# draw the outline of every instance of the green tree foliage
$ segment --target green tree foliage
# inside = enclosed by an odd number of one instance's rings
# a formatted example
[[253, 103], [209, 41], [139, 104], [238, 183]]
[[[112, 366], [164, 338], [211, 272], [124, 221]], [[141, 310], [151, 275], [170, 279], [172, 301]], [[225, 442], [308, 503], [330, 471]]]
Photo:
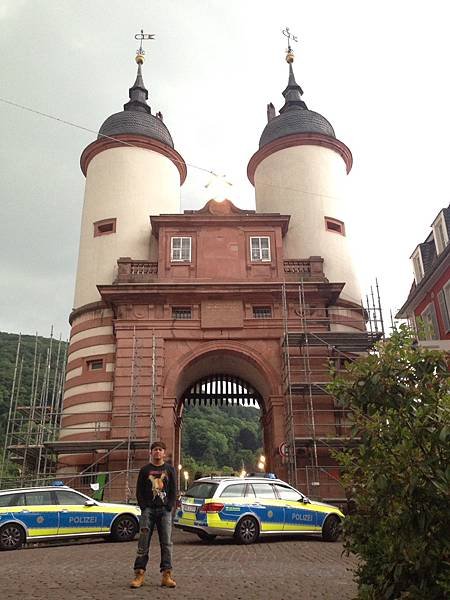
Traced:
[[261, 438], [260, 411], [256, 408], [237, 405], [225, 407], [190, 407], [185, 409], [183, 414], [182, 447], [183, 464], [189, 471], [192, 476], [196, 473], [208, 474], [214, 472], [226, 474], [240, 471], [243, 464], [246, 471], [255, 471], [261, 451], [262, 442]]
[[336, 378], [330, 389], [342, 406], [349, 409], [354, 420], [353, 434], [362, 440], [357, 447], [335, 453], [344, 471], [343, 482], [356, 503], [356, 511], [344, 522], [344, 542], [347, 552], [357, 554], [361, 560], [356, 571], [360, 599], [369, 600], [411, 599], [416, 600], [440, 600], [450, 596], [450, 403], [448, 391], [449, 377], [445, 354], [416, 346], [410, 331], [402, 328], [367, 357], [348, 366], [345, 373]]

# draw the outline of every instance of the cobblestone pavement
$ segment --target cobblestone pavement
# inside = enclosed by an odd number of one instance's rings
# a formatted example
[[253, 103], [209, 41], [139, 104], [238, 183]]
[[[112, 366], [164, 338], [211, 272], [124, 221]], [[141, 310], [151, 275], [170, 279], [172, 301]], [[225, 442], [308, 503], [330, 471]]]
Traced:
[[0, 554], [0, 597], [4, 600], [16, 600], [24, 598], [28, 600], [139, 600], [148, 598], [154, 600], [172, 598], [218, 600], [349, 600], [355, 596], [356, 590], [350, 569], [356, 564], [350, 559], [342, 556], [342, 545], [338, 543], [327, 543], [307, 537], [265, 539], [251, 546], [236, 545], [232, 539], [221, 538], [210, 544], [203, 544], [195, 535], [174, 531], [174, 577], [178, 583], [175, 589], [160, 588], [159, 549], [156, 532], [152, 542], [149, 566], [144, 587], [134, 590], [129, 588], [137, 542], [123, 543], [107, 543], [99, 540], [65, 544], [35, 546]]

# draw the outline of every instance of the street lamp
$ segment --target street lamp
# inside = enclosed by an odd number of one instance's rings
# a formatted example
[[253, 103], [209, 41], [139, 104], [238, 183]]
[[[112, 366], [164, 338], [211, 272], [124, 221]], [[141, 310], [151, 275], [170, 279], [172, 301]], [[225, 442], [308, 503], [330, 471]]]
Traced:
[[182, 465], [180, 464], [178, 464], [178, 476], [177, 481], [178, 489], [180, 489], [181, 485], [181, 475]]
[[189, 477], [189, 475], [188, 471], [185, 470], [183, 473], [185, 481], [185, 492], [187, 489]]

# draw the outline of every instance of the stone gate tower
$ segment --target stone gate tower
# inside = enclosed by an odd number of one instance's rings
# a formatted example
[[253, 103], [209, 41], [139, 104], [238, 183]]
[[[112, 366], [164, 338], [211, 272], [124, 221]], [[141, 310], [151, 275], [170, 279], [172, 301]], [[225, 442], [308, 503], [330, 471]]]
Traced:
[[137, 54], [138, 72], [123, 111], [110, 116], [103, 124], [98, 138], [83, 151], [81, 165], [86, 181], [78, 266], [61, 430], [53, 448], [58, 452], [60, 477], [79, 473], [95, 476], [98, 471], [111, 475], [107, 497], [120, 499], [132, 497], [135, 470], [147, 460], [149, 441], [156, 435], [166, 441], [173, 464], [179, 464], [183, 408], [188, 402], [221, 403], [233, 400], [256, 402], [260, 408], [267, 467], [314, 497], [339, 500], [344, 496], [330, 448], [351, 442], [347, 417], [326, 391], [330, 360], [336, 367], [366, 351], [372, 340], [365, 330], [366, 315], [359, 302], [360, 295], [348, 245], [345, 182], [352, 163], [350, 150], [336, 138], [333, 128], [323, 116], [308, 109], [293, 73], [293, 53], [288, 51], [289, 78], [279, 116], [269, 104], [268, 122], [261, 136], [259, 148], [248, 164], [248, 176], [255, 187], [256, 211], [239, 209], [229, 201], [210, 200], [202, 209], [180, 211], [180, 186], [186, 177], [186, 167], [160, 114], [152, 115], [141, 73], [143, 54]]

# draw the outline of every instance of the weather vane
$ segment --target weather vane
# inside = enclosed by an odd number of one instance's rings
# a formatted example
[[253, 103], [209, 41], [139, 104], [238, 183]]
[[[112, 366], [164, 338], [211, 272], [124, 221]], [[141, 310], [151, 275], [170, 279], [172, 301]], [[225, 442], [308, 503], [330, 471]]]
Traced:
[[288, 27], [287, 27], [283, 30], [282, 31], [283, 35], [287, 37], [288, 39], [288, 52], [292, 52], [292, 49], [290, 43], [291, 37], [293, 42], [298, 42], [298, 38], [295, 35], [291, 34], [291, 33]]
[[134, 35], [136, 40], [140, 40], [140, 46], [138, 50], [136, 52], [136, 62], [141, 65], [144, 61], [145, 54], [145, 50], [143, 48], [143, 40], [150, 40], [154, 39], [155, 35], [156, 34], [144, 34], [143, 30], [141, 29], [140, 33]]

